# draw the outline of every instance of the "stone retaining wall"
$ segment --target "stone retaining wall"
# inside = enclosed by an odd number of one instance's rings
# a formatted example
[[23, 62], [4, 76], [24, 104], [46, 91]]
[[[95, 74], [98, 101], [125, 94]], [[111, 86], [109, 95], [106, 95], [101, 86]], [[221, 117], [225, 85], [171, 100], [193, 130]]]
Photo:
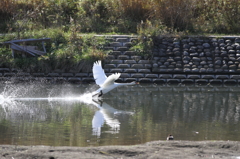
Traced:
[[[154, 58], [146, 60], [144, 56], [140, 56], [135, 52], [129, 50], [134, 40], [138, 40], [136, 36], [111, 36], [106, 37], [110, 42], [106, 49], [110, 51], [105, 61], [103, 61], [103, 67], [107, 75], [117, 72], [122, 73], [119, 81], [124, 82], [134, 81], [153, 83], [203, 83], [207, 84], [209, 83], [228, 84], [226, 83], [236, 84], [240, 82], [240, 37], [187, 37], [182, 39], [166, 37], [158, 38], [154, 39], [154, 45], [152, 53]], [[77, 82], [94, 82], [91, 72], [85, 73], [47, 73], [49, 74], [41, 73], [18, 73], [6, 68], [0, 68], [0, 78], [3, 80], [15, 79], [19, 81], [38, 80], [58, 81]]]

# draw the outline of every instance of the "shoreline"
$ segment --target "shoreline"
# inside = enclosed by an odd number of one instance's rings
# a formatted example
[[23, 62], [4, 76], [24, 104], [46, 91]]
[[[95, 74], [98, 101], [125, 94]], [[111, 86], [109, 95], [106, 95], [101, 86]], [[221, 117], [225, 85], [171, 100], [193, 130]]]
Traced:
[[12, 159], [34, 159], [58, 159], [87, 158], [95, 158], [102, 159], [107, 158], [111, 159], [120, 158], [136, 158], [140, 159], [153, 158], [169, 159], [174, 158], [195, 159], [200, 158], [213, 158], [240, 159], [240, 141], [181, 141], [175, 140], [173, 141], [154, 141], [148, 142], [144, 144], [124, 146], [110, 146], [88, 147], [75, 147], [61, 146], [57, 147], [49, 146], [28, 146], [6, 145], [0, 145], [1, 154], [1, 158]]

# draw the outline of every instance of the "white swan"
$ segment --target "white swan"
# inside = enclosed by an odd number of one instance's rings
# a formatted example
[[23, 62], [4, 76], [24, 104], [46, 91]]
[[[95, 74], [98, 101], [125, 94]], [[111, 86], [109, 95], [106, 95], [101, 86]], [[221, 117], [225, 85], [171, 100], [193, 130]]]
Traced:
[[93, 92], [92, 96], [95, 97], [95, 96], [100, 97], [104, 94], [105, 94], [115, 88], [121, 86], [129, 85], [133, 85], [138, 84], [138, 83], [134, 81], [130, 83], [116, 83], [115, 80], [116, 80], [120, 77], [121, 73], [116, 73], [111, 75], [107, 77], [102, 67], [101, 62], [102, 61], [96, 61], [93, 66], [93, 76], [95, 80], [96, 84], [100, 86], [100, 88], [94, 92]]

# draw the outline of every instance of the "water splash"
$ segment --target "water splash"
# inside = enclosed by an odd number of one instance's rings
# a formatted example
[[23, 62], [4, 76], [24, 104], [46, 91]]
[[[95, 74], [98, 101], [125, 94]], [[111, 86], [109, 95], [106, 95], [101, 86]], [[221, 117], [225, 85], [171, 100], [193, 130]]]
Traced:
[[[3, 111], [0, 111], [0, 120], [3, 119], [8, 119], [12, 121], [18, 120], [23, 117], [27, 119], [28, 120], [34, 120], [43, 121], [47, 120], [48, 114], [47, 110], [50, 110], [45, 108], [47, 107], [54, 111], [60, 109], [64, 110], [64, 114], [68, 114], [67, 112], [72, 110], [71, 106], [72, 106], [76, 105], [73, 103], [85, 103], [90, 106], [92, 98], [91, 97], [91, 93], [86, 93], [79, 95], [72, 95], [61, 97], [63, 96], [55, 97], [26, 97], [8, 96], [2, 95], [5, 93], [1, 93], [3, 94], [0, 94], [0, 109]], [[95, 108], [93, 107], [89, 107], [93, 109]]]
[[[64, 108], [65, 111], [70, 111], [73, 103], [82, 103], [91, 104], [91, 93], [84, 93], [85, 89], [76, 89], [74, 85], [47, 85], [39, 83], [21, 84], [15, 84], [7, 83], [9, 84], [0, 85], [0, 109], [3, 111], [0, 111], [0, 118], [10, 118], [15, 120], [19, 116], [24, 115], [29, 117], [34, 116], [39, 116], [39, 120], [44, 120], [47, 113], [44, 109], [47, 105], [49, 108], [54, 109]], [[42, 101], [44, 102], [37, 102]]]
[[79, 100], [87, 104], [92, 104], [92, 94], [90, 93], [86, 93], [82, 95], [79, 97]]
[[4, 103], [5, 101], [5, 99], [3, 95], [0, 95], [0, 104]]
[[[85, 93], [81, 95], [70, 96], [60, 97], [51, 97], [51, 96], [43, 98], [41, 97], [37, 98], [39, 97], [30, 98], [32, 97], [19, 97], [21, 98], [15, 97], [10, 97], [9, 100], [26, 101], [44, 100], [51, 102], [52, 101], [77, 101], [82, 102], [87, 104], [91, 104], [92, 102], [92, 97], [91, 93]], [[0, 96], [0, 101], [1, 99], [1, 98], [5, 98]]]
[[11, 102], [11, 98], [9, 97], [5, 97], [4, 95], [0, 94], [0, 105], [4, 104], [2, 103], [7, 103]]
[[[2, 107], [5, 113], [14, 111], [14, 112], [19, 109], [20, 109], [20, 107], [25, 107], [27, 106], [23, 104], [26, 102], [45, 101], [49, 103], [49, 105], [55, 105], [56, 102], [60, 104], [61, 105], [70, 105], [73, 103], [84, 103], [88, 105], [92, 104], [92, 97], [91, 93], [85, 93], [78, 95], [74, 94], [76, 95], [71, 94], [71, 95], [58, 96], [54, 97], [48, 95], [47, 97], [29, 97], [25, 96], [25, 97], [17, 92], [12, 91], [8, 90], [5, 89], [0, 95], [0, 107]], [[20, 89], [16, 89], [17, 91]], [[23, 108], [21, 108], [21, 109], [25, 109]]]

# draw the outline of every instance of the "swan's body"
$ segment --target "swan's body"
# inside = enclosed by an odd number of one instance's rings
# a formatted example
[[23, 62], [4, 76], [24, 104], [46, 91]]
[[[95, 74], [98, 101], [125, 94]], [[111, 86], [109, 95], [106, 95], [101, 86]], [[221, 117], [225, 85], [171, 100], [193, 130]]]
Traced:
[[102, 95], [107, 93], [115, 88], [120, 86], [131, 85], [135, 85], [136, 83], [135, 81], [130, 83], [116, 83], [115, 81], [120, 77], [121, 73], [117, 73], [113, 74], [108, 77], [106, 75], [102, 67], [101, 62], [102, 61], [98, 61], [94, 63], [93, 68], [93, 76], [95, 80], [96, 84], [100, 86], [100, 88], [93, 93], [92, 96], [95, 97], [93, 96], [101, 97]]

